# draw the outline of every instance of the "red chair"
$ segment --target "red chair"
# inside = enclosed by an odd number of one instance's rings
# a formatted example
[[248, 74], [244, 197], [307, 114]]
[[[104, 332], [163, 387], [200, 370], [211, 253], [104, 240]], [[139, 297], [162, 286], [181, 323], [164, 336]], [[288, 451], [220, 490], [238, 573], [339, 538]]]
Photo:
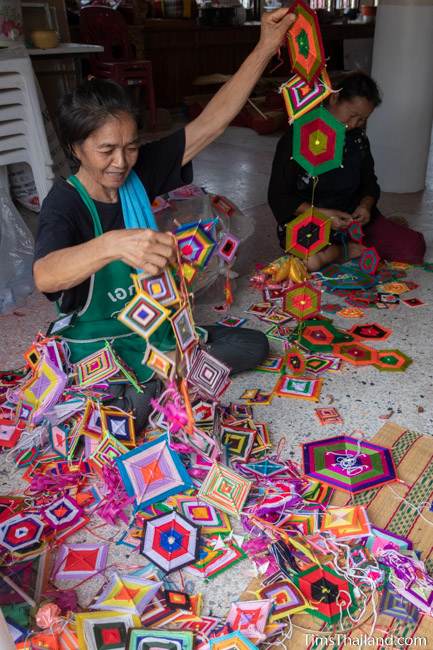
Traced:
[[151, 62], [146, 60], [135, 60], [133, 52], [129, 42], [127, 25], [122, 15], [116, 11], [108, 8], [91, 6], [82, 9], [80, 13], [80, 33], [82, 42], [100, 45], [105, 48], [103, 53], [92, 55], [91, 60], [91, 72], [95, 77], [109, 79], [114, 81], [123, 86], [145, 88], [150, 115], [150, 127], [154, 129], [156, 122], [156, 107]]

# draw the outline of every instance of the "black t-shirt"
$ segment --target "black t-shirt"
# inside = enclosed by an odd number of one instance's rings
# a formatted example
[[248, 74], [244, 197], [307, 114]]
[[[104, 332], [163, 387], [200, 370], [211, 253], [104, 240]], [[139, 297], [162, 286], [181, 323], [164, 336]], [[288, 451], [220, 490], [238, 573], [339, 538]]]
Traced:
[[[58, 179], [43, 202], [41, 208], [35, 247], [35, 261], [57, 250], [84, 243], [94, 238], [93, 223], [89, 212], [75, 188], [63, 179]], [[185, 148], [185, 131], [182, 129], [160, 140], [140, 146], [138, 159], [134, 169], [144, 186], [151, 202], [159, 195], [191, 182], [193, 178], [192, 163], [181, 167]], [[50, 300], [61, 300], [62, 312], [67, 313], [83, 307], [88, 293], [89, 279], [84, 282], [61, 293], [46, 294]], [[114, 204], [95, 201], [96, 206], [104, 232], [124, 228], [124, 224], [120, 201]]]
[[[362, 129], [354, 129], [346, 132], [342, 166], [319, 175], [314, 197], [314, 203], [317, 208], [334, 209], [352, 213], [359, 204], [360, 199], [367, 195], [379, 200], [380, 190], [374, 170], [374, 162], [371, 154], [368, 138]], [[312, 178], [292, 157], [293, 128], [289, 128], [285, 135], [279, 140], [274, 158], [268, 193], [268, 203], [279, 225], [283, 225], [293, 219], [296, 211], [303, 202], [311, 203], [313, 184]]]

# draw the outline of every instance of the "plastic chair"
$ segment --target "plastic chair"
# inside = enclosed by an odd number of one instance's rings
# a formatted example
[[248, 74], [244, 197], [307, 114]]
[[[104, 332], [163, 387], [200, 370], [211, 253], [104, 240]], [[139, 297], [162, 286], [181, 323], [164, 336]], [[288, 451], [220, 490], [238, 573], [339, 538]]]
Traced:
[[54, 179], [53, 162], [49, 148], [35, 79], [31, 62], [25, 49], [18, 47], [0, 53], [0, 166], [1, 172], [0, 177], [2, 188], [6, 182], [5, 166], [24, 161], [31, 167], [40, 202], [45, 198], [51, 187]]
[[156, 123], [156, 106], [151, 62], [146, 60], [136, 60], [129, 42], [127, 25], [122, 15], [114, 10], [101, 7], [86, 7], [80, 11], [80, 30], [82, 42], [100, 45], [104, 47], [104, 53], [92, 55], [91, 60], [91, 71], [94, 76], [112, 80], [123, 86], [145, 88], [150, 115], [150, 125], [153, 130]]

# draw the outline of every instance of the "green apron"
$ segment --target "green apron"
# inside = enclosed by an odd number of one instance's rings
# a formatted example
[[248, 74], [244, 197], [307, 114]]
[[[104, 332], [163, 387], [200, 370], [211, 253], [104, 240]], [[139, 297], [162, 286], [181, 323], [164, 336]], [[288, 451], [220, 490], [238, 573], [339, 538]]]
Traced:
[[[85, 305], [78, 313], [73, 325], [62, 331], [62, 336], [70, 348], [70, 361], [74, 363], [103, 348], [107, 340], [116, 353], [135, 374], [139, 382], [147, 382], [154, 374], [146, 365], [142, 365], [142, 360], [147, 347], [147, 341], [127, 327], [117, 319], [117, 315], [135, 295], [135, 288], [130, 274], [137, 272], [133, 268], [120, 261], [115, 261], [108, 264], [91, 276], [88, 296]], [[75, 188], [88, 209], [92, 219], [95, 237], [101, 236], [103, 231], [95, 203], [79, 180], [73, 176], [68, 179]], [[164, 352], [175, 348], [175, 340], [170, 322], [164, 322], [150, 338], [150, 343]]]

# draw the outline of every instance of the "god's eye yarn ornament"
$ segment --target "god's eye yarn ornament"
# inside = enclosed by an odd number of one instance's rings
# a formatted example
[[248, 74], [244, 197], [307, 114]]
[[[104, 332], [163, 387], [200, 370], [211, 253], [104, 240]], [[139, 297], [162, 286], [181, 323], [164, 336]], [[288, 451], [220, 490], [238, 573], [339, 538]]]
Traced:
[[347, 436], [338, 436], [326, 439], [303, 444], [303, 457], [304, 473], [331, 486], [353, 493], [357, 493], [396, 480], [395, 468], [390, 450], [372, 443]]
[[317, 209], [311, 207], [286, 225], [286, 251], [302, 259], [306, 259], [309, 256], [318, 252], [328, 245], [330, 236], [331, 224], [330, 220]]
[[321, 292], [308, 283], [303, 283], [292, 288], [287, 291], [284, 302], [284, 310], [289, 314], [298, 320], [302, 321], [315, 316], [320, 312]]
[[287, 82], [281, 86], [280, 91], [283, 96], [287, 112], [289, 116], [289, 122], [292, 122], [306, 113], [325, 100], [331, 92], [331, 83], [325, 68], [318, 78], [309, 83], [305, 82], [299, 75], [295, 75]]
[[289, 30], [287, 35], [288, 41], [288, 47], [292, 69], [303, 79], [309, 84], [314, 80], [325, 66], [325, 56], [319, 24], [316, 13], [301, 0], [297, 0], [290, 8], [290, 11], [295, 14], [296, 20]]
[[293, 128], [293, 147], [292, 154], [295, 161], [313, 177], [317, 177], [321, 174], [341, 166], [342, 162], [345, 137], [345, 126], [324, 108], [320, 107], [309, 112], [295, 121]]

